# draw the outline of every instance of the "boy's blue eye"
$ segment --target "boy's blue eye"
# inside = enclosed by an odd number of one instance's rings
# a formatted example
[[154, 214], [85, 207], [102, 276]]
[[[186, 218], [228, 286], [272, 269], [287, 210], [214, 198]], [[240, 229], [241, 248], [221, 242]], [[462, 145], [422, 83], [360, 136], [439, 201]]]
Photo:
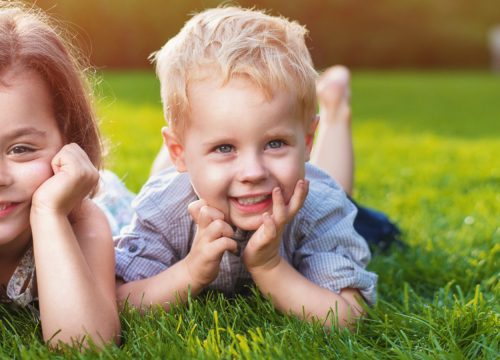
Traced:
[[216, 152], [221, 153], [230, 153], [235, 148], [231, 145], [227, 144], [222, 144], [224, 145], [217, 146], [215, 149]]
[[276, 149], [281, 148], [284, 144], [285, 143], [281, 140], [273, 140], [269, 142], [267, 146], [271, 149]]

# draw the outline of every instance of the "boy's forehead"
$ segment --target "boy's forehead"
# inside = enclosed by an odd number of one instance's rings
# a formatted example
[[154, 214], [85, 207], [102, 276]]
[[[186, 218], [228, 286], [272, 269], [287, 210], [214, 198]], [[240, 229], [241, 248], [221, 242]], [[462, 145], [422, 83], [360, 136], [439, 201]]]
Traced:
[[253, 79], [249, 76], [245, 74], [233, 74], [229, 79], [215, 72], [211, 74], [204, 73], [206, 74], [191, 78], [187, 85], [187, 93], [188, 99], [199, 94], [199, 92], [204, 92], [208, 89], [213, 91], [222, 90], [227, 87], [231, 87], [232, 91], [236, 91], [240, 90], [245, 91], [249, 91], [261, 95], [262, 99], [269, 102], [274, 98], [284, 96], [290, 99], [292, 105], [299, 105], [300, 102], [297, 93], [292, 89], [287, 89], [283, 87], [269, 83], [262, 84]]

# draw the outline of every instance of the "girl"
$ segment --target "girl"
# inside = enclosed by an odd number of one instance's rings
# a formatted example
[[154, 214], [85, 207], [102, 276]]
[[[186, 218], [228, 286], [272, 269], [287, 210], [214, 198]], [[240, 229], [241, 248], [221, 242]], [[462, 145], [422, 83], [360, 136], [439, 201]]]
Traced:
[[101, 146], [95, 118], [90, 105], [87, 87], [79, 67], [56, 30], [41, 12], [10, 2], [0, 1], [0, 301], [15, 306], [39, 306], [43, 338], [51, 344], [81, 342], [88, 336], [96, 343], [101, 344], [116, 340], [120, 329], [115, 296], [114, 255], [111, 233], [105, 215], [87, 196], [93, 192], [99, 177], [96, 167], [100, 166]]

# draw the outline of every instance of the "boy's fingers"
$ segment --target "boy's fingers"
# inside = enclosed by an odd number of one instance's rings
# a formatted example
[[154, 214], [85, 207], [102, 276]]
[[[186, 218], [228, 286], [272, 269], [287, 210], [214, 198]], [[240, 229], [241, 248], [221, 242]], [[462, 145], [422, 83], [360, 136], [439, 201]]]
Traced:
[[202, 227], [203, 228], [208, 227], [213, 221], [218, 220], [223, 220], [224, 218], [224, 214], [220, 211], [212, 207], [205, 205], [200, 208], [199, 212], [198, 221], [198, 226]]
[[281, 224], [285, 222], [286, 218], [286, 209], [284, 200], [283, 195], [280, 188], [279, 189], [278, 187], [273, 189], [272, 193], [273, 209], [273, 216], [274, 222], [275, 220], [277, 224]]
[[267, 212], [263, 214], [264, 238], [265, 240], [274, 239], [277, 235], [277, 230], [276, 225], [271, 216], [270, 216]]
[[227, 223], [220, 219], [216, 219], [207, 226], [205, 230], [205, 236], [208, 241], [214, 241], [222, 237], [230, 237], [234, 235], [234, 232], [231, 226]]
[[207, 205], [205, 201], [201, 199], [189, 203], [191, 204], [188, 205], [188, 210], [191, 216], [195, 223], [198, 223], [198, 221], [200, 210], [202, 207]]
[[251, 246], [259, 248], [268, 244], [268, 242], [276, 237], [278, 231], [276, 225], [275, 220], [267, 212], [262, 215], [263, 221], [261, 226], [252, 237], [250, 241], [254, 244]]
[[309, 187], [309, 180], [299, 180], [296, 185], [294, 192], [290, 200], [288, 207], [288, 217], [293, 218], [303, 205], [307, 195]]
[[223, 237], [219, 238], [210, 244], [211, 249], [216, 253], [218, 254], [222, 254], [226, 251], [231, 251], [229, 252], [236, 253], [238, 249], [238, 247], [236, 241], [228, 237]]

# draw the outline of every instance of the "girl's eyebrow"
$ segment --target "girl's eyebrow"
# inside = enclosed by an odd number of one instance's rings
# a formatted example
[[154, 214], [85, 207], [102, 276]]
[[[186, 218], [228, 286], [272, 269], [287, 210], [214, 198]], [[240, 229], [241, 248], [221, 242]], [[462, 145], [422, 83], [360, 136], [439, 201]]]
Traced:
[[24, 136], [33, 136], [46, 137], [46, 131], [43, 131], [38, 129], [34, 127], [23, 127], [21, 128], [15, 129], [15, 130], [11, 132], [6, 134], [4, 137], [8, 139], [13, 139]]

